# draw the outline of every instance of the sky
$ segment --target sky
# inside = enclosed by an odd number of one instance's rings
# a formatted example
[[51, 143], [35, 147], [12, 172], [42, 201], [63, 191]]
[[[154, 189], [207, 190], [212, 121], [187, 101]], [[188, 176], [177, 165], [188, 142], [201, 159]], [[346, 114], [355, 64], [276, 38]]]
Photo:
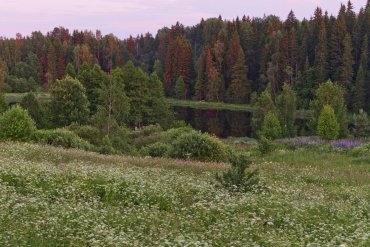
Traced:
[[[347, 0], [229, 0], [0, 0], [1, 5], [0, 12], [0, 36], [7, 37], [15, 37], [15, 34], [29, 35], [34, 31], [48, 32], [59, 26], [68, 28], [71, 32], [75, 29], [82, 30], [101, 30], [103, 34], [111, 33], [120, 38], [149, 32], [155, 35], [157, 30], [165, 26], [169, 27], [178, 21], [186, 26], [191, 26], [197, 24], [203, 18], [217, 17], [221, 14], [224, 19], [234, 19], [238, 16], [248, 15], [252, 17], [261, 17], [265, 14], [273, 14], [285, 19], [291, 8], [299, 19], [312, 17], [315, 7], [319, 6], [330, 14], [337, 15], [341, 2], [346, 4]], [[367, 0], [352, 0], [356, 12], [366, 4]]]

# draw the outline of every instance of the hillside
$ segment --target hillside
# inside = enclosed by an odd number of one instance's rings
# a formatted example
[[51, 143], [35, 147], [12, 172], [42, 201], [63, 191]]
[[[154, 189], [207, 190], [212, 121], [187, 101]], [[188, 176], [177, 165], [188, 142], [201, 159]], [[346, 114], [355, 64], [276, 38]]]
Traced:
[[369, 166], [370, 154], [362, 156], [337, 152], [315, 151], [309, 149], [279, 150], [263, 158], [253, 157], [254, 167], [259, 168], [264, 189], [258, 193], [247, 194], [231, 193], [215, 184], [214, 174], [227, 168], [228, 164], [206, 163], [148, 158], [134, 158], [118, 156], [105, 156], [77, 150], [67, 150], [51, 147], [20, 143], [0, 143], [0, 246], [48, 246], [52, 245], [65, 246], [179, 246], [185, 245], [238, 246], [254, 245], [273, 246], [306, 245], [310, 244], [321, 245], [369, 246], [370, 173]]

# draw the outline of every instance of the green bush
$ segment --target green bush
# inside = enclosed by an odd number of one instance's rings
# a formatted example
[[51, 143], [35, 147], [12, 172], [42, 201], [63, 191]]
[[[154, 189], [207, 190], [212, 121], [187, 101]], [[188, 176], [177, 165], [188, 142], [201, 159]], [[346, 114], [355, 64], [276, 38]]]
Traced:
[[338, 138], [339, 134], [340, 127], [335, 115], [334, 110], [330, 105], [325, 105], [318, 120], [317, 132], [318, 136], [324, 139], [329, 140], [335, 140]]
[[273, 152], [274, 147], [273, 143], [270, 140], [263, 136], [261, 136], [261, 137], [258, 141], [258, 151], [263, 155], [271, 152], [272, 150]]
[[88, 142], [82, 139], [74, 133], [73, 132], [66, 129], [57, 129], [53, 130], [39, 130], [35, 131], [32, 135], [31, 140], [36, 143], [44, 144], [61, 147], [68, 148], [75, 148], [87, 150], [93, 150], [93, 146]]
[[19, 106], [15, 106], [0, 115], [0, 139], [7, 140], [27, 141], [30, 137], [34, 130], [36, 129], [34, 120], [29, 116], [28, 112]]
[[115, 151], [110, 140], [109, 135], [108, 137], [107, 135], [103, 137], [101, 146], [100, 147], [99, 152], [102, 154], [114, 154], [115, 152]]
[[202, 161], [226, 161], [228, 157], [228, 151], [225, 145], [221, 141], [214, 137], [200, 132], [193, 131], [193, 132], [183, 134], [178, 137], [172, 144], [170, 152], [170, 156], [174, 158], [188, 158], [197, 160]]
[[140, 151], [141, 154], [145, 156], [158, 157], [165, 157], [167, 156], [170, 149], [170, 145], [165, 143], [157, 142], [158, 143], [154, 143], [142, 148]]
[[67, 127], [67, 129], [73, 132], [81, 138], [96, 146], [99, 146], [101, 143], [101, 137], [99, 129], [98, 129], [95, 127], [88, 125], [81, 125], [74, 123]]
[[251, 172], [246, 170], [250, 165], [251, 163], [247, 154], [243, 153], [233, 153], [230, 158], [231, 167], [228, 171], [223, 173], [222, 175], [216, 174], [216, 180], [225, 187], [233, 191], [237, 191], [244, 192], [250, 191], [258, 184], [257, 169]]
[[280, 123], [278, 117], [272, 112], [268, 112], [263, 122], [262, 129], [260, 134], [270, 140], [272, 140], [280, 138], [282, 135], [282, 131]]

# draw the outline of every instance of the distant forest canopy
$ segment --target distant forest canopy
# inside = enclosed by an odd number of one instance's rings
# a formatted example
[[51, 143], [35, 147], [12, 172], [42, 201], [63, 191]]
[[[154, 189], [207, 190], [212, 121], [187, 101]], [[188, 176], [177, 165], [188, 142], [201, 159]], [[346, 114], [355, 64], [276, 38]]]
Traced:
[[40, 32], [34, 32], [28, 38], [17, 33], [16, 38], [0, 38], [0, 90], [4, 92], [22, 92], [42, 89], [48, 91], [52, 83], [65, 77], [67, 65], [71, 64], [77, 72], [86, 64], [92, 68], [94, 64], [99, 64], [102, 69], [109, 73], [115, 68], [124, 66], [130, 60], [147, 73], [156, 72], [163, 83], [166, 96], [209, 101], [218, 101], [232, 103], [250, 103], [256, 93], [260, 93], [270, 85], [271, 94], [274, 100], [285, 83], [291, 84], [298, 96], [299, 107], [308, 109], [309, 101], [313, 99], [315, 89], [322, 83], [330, 79], [345, 89], [346, 104], [351, 111], [362, 109], [370, 110], [370, 62], [368, 58], [370, 41], [370, 0], [358, 13], [354, 13], [351, 1], [346, 5], [341, 5], [337, 16], [330, 16], [320, 8], [316, 8], [311, 19], [297, 20], [292, 10], [285, 21], [273, 15], [262, 18], [242, 17], [231, 21], [225, 20], [221, 17], [204, 20], [192, 27], [185, 27], [178, 22], [170, 28], [160, 29], [154, 37], [151, 33], [121, 40], [111, 34], [103, 36], [100, 31], [70, 31], [61, 26], [44, 35]]

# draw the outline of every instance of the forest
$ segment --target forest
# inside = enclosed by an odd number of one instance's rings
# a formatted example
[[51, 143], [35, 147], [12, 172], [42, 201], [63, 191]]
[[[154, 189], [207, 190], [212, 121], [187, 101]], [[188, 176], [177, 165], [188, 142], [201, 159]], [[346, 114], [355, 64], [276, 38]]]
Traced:
[[[100, 31], [71, 31], [62, 27], [57, 27], [45, 35], [36, 31], [29, 36], [16, 35], [16, 38], [0, 38], [0, 91], [8, 92], [48, 91], [53, 83], [57, 80], [63, 79], [68, 69], [72, 69], [79, 74], [87, 67], [91, 69], [97, 64], [105, 72], [111, 74], [115, 68], [121, 68], [130, 60], [145, 73], [156, 72], [164, 87], [166, 96], [186, 99], [247, 104], [270, 85], [271, 96], [274, 102], [286, 82], [297, 92], [299, 108], [309, 108], [309, 101], [313, 99], [314, 93], [318, 86], [329, 79], [342, 87], [344, 91], [346, 105], [351, 112], [357, 112], [361, 109], [370, 110], [369, 100], [370, 96], [369, 72], [370, 64], [368, 60], [370, 31], [370, 8], [368, 3], [358, 13], [354, 12], [352, 4], [349, 0], [347, 5], [341, 5], [337, 16], [332, 16], [318, 7], [310, 19], [297, 20], [292, 10], [284, 21], [273, 15], [258, 18], [246, 16], [232, 20], [225, 20], [221, 17], [202, 20], [195, 26], [185, 27], [178, 22], [170, 28], [162, 28], [155, 34], [148, 33], [121, 40], [111, 34], [103, 36]], [[83, 80], [82, 82], [88, 90], [92, 90], [93, 85]]]

